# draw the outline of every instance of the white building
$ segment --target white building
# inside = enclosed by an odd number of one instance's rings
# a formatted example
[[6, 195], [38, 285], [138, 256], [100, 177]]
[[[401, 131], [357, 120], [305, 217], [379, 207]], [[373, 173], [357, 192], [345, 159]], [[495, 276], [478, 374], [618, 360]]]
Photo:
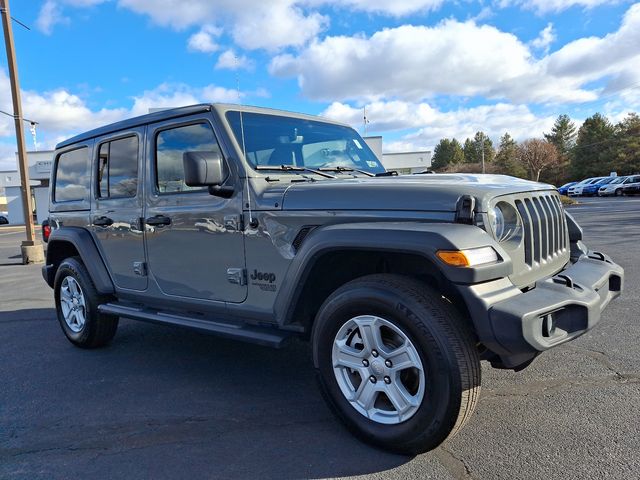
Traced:
[[[32, 203], [35, 216], [34, 221], [39, 224], [48, 217], [49, 185], [53, 156], [53, 151], [27, 152], [30, 181], [32, 193]], [[21, 189], [21, 179], [19, 171], [0, 172], [0, 186], [4, 186], [8, 215], [9, 224], [24, 224], [24, 220]]]
[[431, 162], [432, 152], [428, 150], [387, 153], [383, 153], [383, 140], [381, 136], [364, 137], [364, 139], [382, 163], [386, 170], [390, 171], [392, 170], [396, 171], [400, 174], [406, 174], [419, 173], [431, 168]]

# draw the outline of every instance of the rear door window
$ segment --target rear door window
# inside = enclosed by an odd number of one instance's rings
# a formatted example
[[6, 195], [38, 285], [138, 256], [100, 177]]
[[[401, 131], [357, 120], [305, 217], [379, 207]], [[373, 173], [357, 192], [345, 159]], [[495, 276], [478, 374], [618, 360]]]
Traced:
[[63, 202], [84, 201], [89, 199], [90, 185], [89, 149], [85, 147], [60, 154], [56, 163], [54, 194], [54, 202]]
[[98, 197], [103, 199], [112, 198], [126, 198], [135, 197], [138, 189], [138, 136], [132, 136], [115, 140], [101, 144], [99, 150], [97, 179], [98, 183], [97, 193]]

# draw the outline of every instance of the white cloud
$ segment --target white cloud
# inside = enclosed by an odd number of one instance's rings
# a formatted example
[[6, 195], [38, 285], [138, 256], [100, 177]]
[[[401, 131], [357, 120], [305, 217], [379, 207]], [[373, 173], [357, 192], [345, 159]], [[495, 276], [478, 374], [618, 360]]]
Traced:
[[[629, 8], [619, 29], [605, 36], [579, 39], [540, 59], [535, 58], [529, 47], [514, 35], [487, 25], [479, 25], [472, 21], [462, 22], [450, 19], [431, 27], [406, 25], [379, 31], [370, 36], [330, 36], [315, 41], [295, 55], [288, 53], [274, 56], [269, 67], [271, 74], [282, 77], [297, 77], [303, 95], [316, 100], [355, 100], [370, 101], [384, 98], [417, 101], [437, 95], [480, 96], [498, 100], [505, 99], [513, 103], [562, 103], [594, 101], [598, 98], [599, 90], [585, 87], [594, 80], [606, 81], [637, 69], [640, 59], [640, 3]], [[537, 45], [543, 46], [553, 38], [552, 28], [548, 27]]]
[[0, 142], [0, 171], [11, 171], [17, 169], [16, 158], [15, 160], [16, 143]]
[[554, 31], [553, 24], [549, 22], [546, 27], [540, 32], [538, 37], [531, 42], [531, 46], [534, 48], [542, 51], [546, 54], [548, 53], [551, 45], [556, 39], [557, 37]]
[[342, 8], [381, 14], [396, 16], [402, 16], [414, 13], [434, 11], [440, 8], [444, 4], [444, 0], [395, 0], [391, 1], [387, 0], [309, 0], [305, 3], [312, 5], [330, 4]]
[[[410, 134], [405, 134], [400, 141], [393, 142], [384, 147], [386, 151], [393, 151], [433, 147], [442, 138], [454, 137], [463, 142], [467, 137], [471, 138], [477, 131], [482, 130], [495, 141], [507, 131], [518, 140], [539, 136], [545, 131], [549, 131], [555, 119], [553, 116], [537, 116], [525, 105], [516, 105], [501, 103], [447, 111], [437, 110], [425, 102], [416, 103], [397, 101], [366, 103], [367, 118], [370, 122], [368, 132], [381, 132], [413, 130]], [[334, 102], [321, 115], [350, 124], [359, 130], [362, 126], [363, 109], [357, 106]]]
[[501, 31], [492, 26], [478, 25], [472, 21], [462, 22], [446, 20], [432, 27], [407, 25], [379, 31], [368, 38], [363, 36], [333, 36], [313, 43], [296, 56], [285, 54], [277, 56], [271, 61], [270, 72], [278, 76], [297, 76], [302, 92], [310, 98], [327, 100], [338, 99], [373, 99], [394, 97], [415, 100], [441, 94], [469, 96], [480, 95], [498, 98], [505, 97], [517, 102], [536, 97], [546, 102], [550, 99], [568, 101], [589, 99], [590, 95], [578, 89], [567, 80], [549, 85], [543, 81], [544, 72], [527, 47], [515, 35]]
[[48, 35], [52, 33], [54, 25], [62, 23], [68, 23], [69, 20], [62, 13], [59, 4], [53, 0], [46, 0], [41, 8], [38, 16], [36, 20], [36, 27], [43, 33]]
[[216, 69], [243, 70], [252, 70], [255, 66], [254, 62], [245, 55], [238, 55], [233, 49], [228, 49], [220, 55], [215, 66]]
[[548, 70], [550, 74], [559, 77], [574, 77], [579, 76], [586, 81], [592, 81], [613, 74], [625, 74], [625, 72], [636, 72], [640, 61], [640, 11], [640, 2], [629, 8], [625, 14], [619, 29], [602, 37], [592, 37], [582, 38], [569, 43], [548, 57]]
[[527, 9], [534, 10], [541, 14], [563, 11], [573, 7], [580, 7], [589, 9], [604, 5], [613, 5], [621, 3], [624, 0], [498, 0], [497, 4], [502, 7], [510, 6], [512, 5]]
[[177, 29], [216, 23], [224, 23], [237, 45], [244, 48], [275, 50], [289, 46], [301, 46], [320, 33], [326, 26], [328, 19], [316, 12], [307, 12], [293, 0], [221, 0], [214, 2], [207, 0], [119, 0], [119, 5], [151, 18], [154, 23]]
[[214, 39], [220, 36], [222, 32], [221, 29], [211, 25], [204, 25], [199, 31], [191, 36], [188, 41], [188, 50], [193, 51], [207, 53], [211, 53], [216, 51], [220, 48]]

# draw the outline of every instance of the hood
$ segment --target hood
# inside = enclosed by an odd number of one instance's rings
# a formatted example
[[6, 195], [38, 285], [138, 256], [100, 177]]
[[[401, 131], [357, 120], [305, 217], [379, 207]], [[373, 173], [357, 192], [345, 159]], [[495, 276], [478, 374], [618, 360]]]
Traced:
[[286, 210], [386, 210], [409, 211], [455, 211], [457, 201], [461, 195], [470, 195], [476, 198], [476, 212], [486, 212], [491, 199], [499, 196], [530, 191], [555, 190], [553, 186], [502, 175], [444, 174], [423, 174], [391, 177], [369, 177], [329, 180], [291, 184], [284, 191], [282, 208]]

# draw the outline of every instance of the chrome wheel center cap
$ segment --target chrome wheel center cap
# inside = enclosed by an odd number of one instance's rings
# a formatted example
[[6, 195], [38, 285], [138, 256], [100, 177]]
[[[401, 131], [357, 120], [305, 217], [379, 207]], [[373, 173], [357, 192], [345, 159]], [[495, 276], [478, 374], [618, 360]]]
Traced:
[[375, 360], [371, 365], [371, 369], [374, 374], [378, 376], [382, 375], [384, 371], [384, 364], [380, 361]]

